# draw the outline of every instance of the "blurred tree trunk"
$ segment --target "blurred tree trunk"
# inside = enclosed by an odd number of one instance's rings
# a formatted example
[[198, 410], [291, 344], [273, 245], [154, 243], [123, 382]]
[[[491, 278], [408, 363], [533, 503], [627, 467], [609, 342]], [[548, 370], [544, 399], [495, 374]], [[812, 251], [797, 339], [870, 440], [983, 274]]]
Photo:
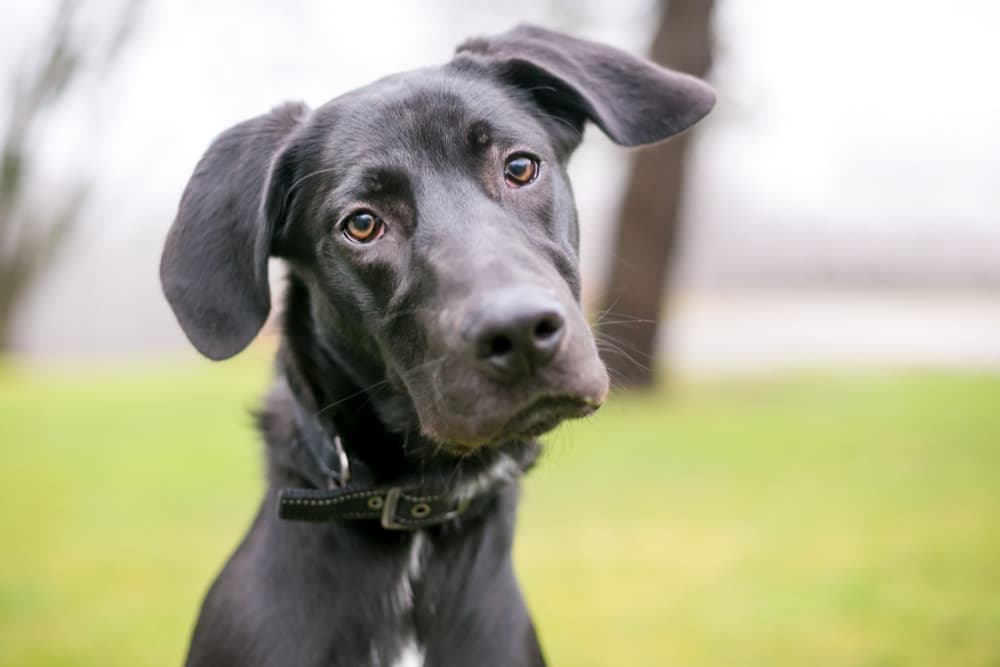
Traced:
[[[641, 150], [634, 155], [628, 186], [618, 220], [612, 272], [604, 293], [605, 299], [599, 330], [611, 353], [606, 360], [615, 382], [628, 386], [644, 386], [652, 383], [657, 361], [654, 355], [660, 319], [678, 235], [678, 217], [684, 182], [684, 166], [690, 134], [685, 133], [663, 144]], [[713, 7], [713, 0], [661, 0], [660, 24], [651, 48], [650, 58], [659, 64], [697, 76], [704, 76], [710, 66], [711, 56], [710, 20]]]
[[59, 0], [43, 40], [34, 53], [28, 54], [10, 74], [8, 99], [9, 109], [0, 139], [0, 353], [7, 350], [16, 309], [38, 276], [67, 237], [79, 216], [87, 189], [86, 182], [80, 181], [53, 193], [32, 192], [32, 179], [36, 178], [33, 142], [45, 128], [46, 112], [65, 98], [73, 83], [86, 72], [106, 74], [135, 27], [143, 0], [124, 0], [102, 25], [102, 34], [81, 34], [76, 25], [78, 15], [83, 8], [79, 0]]

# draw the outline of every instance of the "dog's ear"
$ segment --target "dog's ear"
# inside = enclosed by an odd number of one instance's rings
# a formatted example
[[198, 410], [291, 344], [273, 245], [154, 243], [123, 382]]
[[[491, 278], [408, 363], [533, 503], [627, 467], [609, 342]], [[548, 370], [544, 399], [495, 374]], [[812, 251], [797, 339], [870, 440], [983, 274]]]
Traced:
[[699, 79], [661, 67], [651, 62], [614, 48], [533, 26], [521, 25], [501, 35], [471, 39], [457, 48], [457, 61], [469, 57], [492, 68], [502, 80], [528, 93], [545, 113], [554, 115], [560, 124], [569, 123], [575, 137], [565, 137], [573, 148], [578, 141], [586, 119], [593, 121], [616, 143], [627, 147], [657, 142], [685, 130], [706, 115], [715, 104], [714, 91]]
[[160, 265], [162, 289], [188, 339], [203, 355], [216, 360], [227, 359], [242, 350], [262, 328], [270, 310], [268, 259], [293, 169], [289, 164], [290, 138], [308, 113], [307, 106], [290, 103], [237, 125], [219, 135], [198, 164], [182, 196], [177, 215], [167, 237]]

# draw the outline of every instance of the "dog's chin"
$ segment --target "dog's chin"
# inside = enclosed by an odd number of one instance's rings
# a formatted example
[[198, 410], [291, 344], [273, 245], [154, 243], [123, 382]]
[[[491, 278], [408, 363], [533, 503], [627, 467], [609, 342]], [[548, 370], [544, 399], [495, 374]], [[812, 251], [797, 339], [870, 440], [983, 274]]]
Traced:
[[545, 396], [534, 401], [509, 416], [503, 415], [484, 420], [483, 429], [468, 433], [458, 425], [438, 424], [421, 424], [424, 434], [439, 443], [444, 451], [459, 455], [465, 455], [485, 447], [492, 447], [515, 441], [531, 440], [551, 431], [564, 421], [591, 415], [600, 407], [601, 402], [570, 396]]
[[593, 403], [579, 398], [554, 396], [543, 398], [523, 409], [510, 418], [490, 444], [495, 444], [507, 440], [535, 438], [553, 429], [566, 419], [586, 417], [592, 414], [600, 407], [600, 403]]

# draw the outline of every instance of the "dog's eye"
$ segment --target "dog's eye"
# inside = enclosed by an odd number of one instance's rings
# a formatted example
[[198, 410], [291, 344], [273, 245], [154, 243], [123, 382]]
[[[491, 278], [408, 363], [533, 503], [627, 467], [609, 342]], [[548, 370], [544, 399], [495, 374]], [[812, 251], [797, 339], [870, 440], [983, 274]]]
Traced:
[[504, 175], [505, 181], [507, 185], [513, 188], [517, 188], [531, 183], [537, 178], [539, 171], [539, 164], [537, 160], [530, 156], [522, 154], [518, 154], [511, 157], [506, 161]]
[[352, 214], [346, 219], [343, 229], [345, 235], [349, 240], [359, 243], [367, 243], [375, 240], [383, 235], [385, 230], [384, 224], [381, 219], [368, 211], [359, 211]]

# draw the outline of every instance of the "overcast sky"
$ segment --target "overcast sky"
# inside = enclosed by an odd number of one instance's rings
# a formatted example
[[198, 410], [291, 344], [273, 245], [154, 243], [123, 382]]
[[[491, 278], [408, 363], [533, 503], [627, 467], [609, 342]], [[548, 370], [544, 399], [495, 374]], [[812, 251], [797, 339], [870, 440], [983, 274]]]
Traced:
[[[730, 284], [756, 272], [822, 269], [833, 276], [854, 273], [877, 276], [884, 269], [900, 274], [998, 276], [1000, 261], [1000, 94], [995, 68], [1000, 62], [1000, 3], [989, 1], [867, 0], [718, 0], [716, 69], [711, 76], [721, 95], [716, 113], [699, 129], [686, 214], [684, 274], [692, 285]], [[160, 295], [156, 275], [159, 248], [191, 169], [215, 134], [284, 100], [301, 99], [312, 105], [389, 73], [444, 61], [466, 35], [501, 31], [520, 21], [535, 21], [643, 53], [655, 26], [655, 12], [645, 0], [523, 3], [366, 1], [362, 3], [152, 0], [137, 34], [108, 82], [83, 87], [53, 115], [43, 143], [39, 197], [85, 174], [95, 182], [84, 226], [25, 313], [19, 338], [27, 348], [176, 345], [180, 336]], [[592, 129], [572, 168], [584, 231], [585, 273], [592, 289], [605, 269], [606, 244], [624, 174], [625, 154]], [[48, 3], [5, 3], [0, 12], [0, 70], [7, 71], [29, 50], [45, 23]], [[103, 0], [86, 17], [97, 25], [116, 2]]]

